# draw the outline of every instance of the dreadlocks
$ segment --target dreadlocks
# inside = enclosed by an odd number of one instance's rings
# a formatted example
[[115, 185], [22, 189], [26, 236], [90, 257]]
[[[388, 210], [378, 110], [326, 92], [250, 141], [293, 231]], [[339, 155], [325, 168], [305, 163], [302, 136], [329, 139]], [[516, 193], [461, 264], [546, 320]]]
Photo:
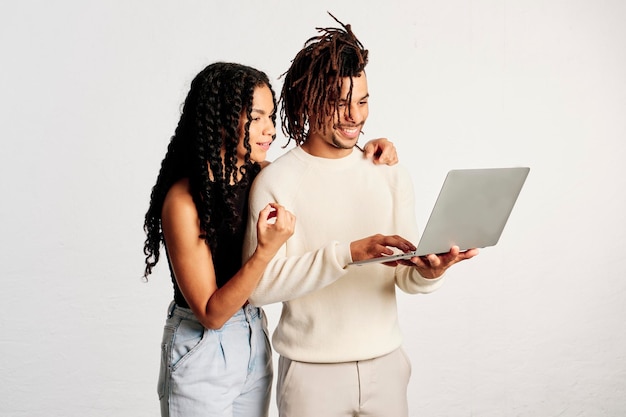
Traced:
[[360, 76], [368, 62], [368, 52], [353, 33], [349, 24], [345, 25], [330, 13], [329, 14], [342, 28], [315, 28], [321, 34], [306, 41], [302, 50], [297, 54], [288, 70], [283, 74], [285, 78], [280, 97], [282, 105], [280, 113], [283, 132], [288, 138], [287, 146], [292, 139], [300, 146], [306, 139], [311, 126], [325, 130], [324, 121], [338, 112], [338, 102], [342, 87], [342, 78], [350, 77], [350, 87], [347, 99], [351, 101], [352, 89], [352, 77]]

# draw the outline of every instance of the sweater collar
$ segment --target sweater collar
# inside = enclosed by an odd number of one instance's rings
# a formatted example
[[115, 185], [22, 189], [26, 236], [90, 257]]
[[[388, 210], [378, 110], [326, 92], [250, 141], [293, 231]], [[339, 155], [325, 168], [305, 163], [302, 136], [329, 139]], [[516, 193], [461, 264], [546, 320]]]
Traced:
[[362, 151], [355, 147], [351, 153], [347, 156], [340, 158], [333, 159], [314, 156], [305, 151], [300, 147], [298, 146], [292, 150], [293, 154], [299, 159], [308, 164], [315, 165], [321, 168], [328, 169], [345, 169], [359, 162], [363, 157]]

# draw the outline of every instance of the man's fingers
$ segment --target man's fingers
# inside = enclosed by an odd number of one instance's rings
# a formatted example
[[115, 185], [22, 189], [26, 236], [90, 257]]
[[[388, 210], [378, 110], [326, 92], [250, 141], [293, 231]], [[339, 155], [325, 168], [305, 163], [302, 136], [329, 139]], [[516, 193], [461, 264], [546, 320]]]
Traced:
[[394, 247], [404, 252], [415, 250], [417, 248], [411, 242], [397, 235], [393, 235], [389, 236], [383, 236], [381, 244], [387, 246]]

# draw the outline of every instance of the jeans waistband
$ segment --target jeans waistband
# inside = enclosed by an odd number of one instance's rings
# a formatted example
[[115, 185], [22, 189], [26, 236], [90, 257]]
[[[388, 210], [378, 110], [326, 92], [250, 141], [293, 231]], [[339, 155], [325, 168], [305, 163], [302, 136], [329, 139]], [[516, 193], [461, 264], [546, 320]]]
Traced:
[[[247, 304], [238, 310], [225, 324], [244, 321], [248, 321], [249, 322], [254, 319], [263, 317], [263, 309]], [[175, 315], [180, 318], [198, 321], [191, 309], [180, 307], [172, 300], [168, 309], [168, 317], [171, 317]]]

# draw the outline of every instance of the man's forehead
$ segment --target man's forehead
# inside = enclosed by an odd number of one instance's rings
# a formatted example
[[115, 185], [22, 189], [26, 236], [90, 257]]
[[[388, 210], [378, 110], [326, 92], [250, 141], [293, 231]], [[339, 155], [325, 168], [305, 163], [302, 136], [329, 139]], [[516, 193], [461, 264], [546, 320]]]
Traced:
[[341, 94], [339, 100], [343, 101], [347, 100], [351, 87], [352, 89], [352, 99], [360, 100], [365, 98], [369, 95], [368, 90], [367, 83], [367, 79], [364, 73], [360, 73], [360, 76], [350, 77], [344, 77], [340, 80], [341, 84]]

